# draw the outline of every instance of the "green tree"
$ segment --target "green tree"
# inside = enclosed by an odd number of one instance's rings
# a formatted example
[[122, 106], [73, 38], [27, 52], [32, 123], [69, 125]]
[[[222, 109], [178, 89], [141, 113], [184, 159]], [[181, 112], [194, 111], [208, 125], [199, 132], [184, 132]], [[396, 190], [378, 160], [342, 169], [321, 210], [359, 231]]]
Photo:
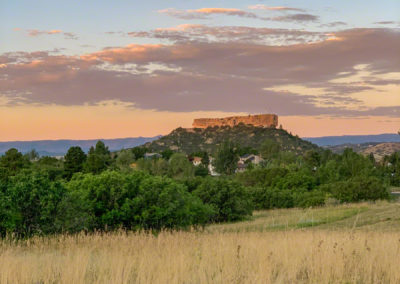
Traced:
[[87, 174], [75, 175], [68, 185], [68, 195], [61, 206], [65, 211], [58, 219], [61, 228], [71, 232], [86, 230], [111, 230], [120, 228], [133, 229], [153, 229], [158, 230], [162, 229], [185, 228], [192, 225], [204, 225], [214, 213], [211, 207], [202, 203], [200, 199], [190, 194], [184, 185], [166, 177], [153, 177], [138, 171], [127, 173], [112, 171], [106, 171], [97, 175]]
[[0, 167], [2, 167], [6, 170], [8, 175], [14, 175], [20, 171], [20, 170], [29, 166], [29, 160], [20, 153], [17, 149], [13, 148], [10, 148], [4, 155], [0, 157]]
[[167, 149], [161, 152], [161, 154], [162, 158], [168, 161], [170, 158], [174, 153], [175, 152], [169, 149]]
[[262, 144], [260, 148], [260, 153], [263, 159], [268, 160], [270, 160], [276, 158], [281, 150], [281, 145], [277, 142], [271, 139], [266, 139]]
[[41, 172], [49, 177], [52, 181], [63, 178], [65, 176], [65, 172], [63, 162], [55, 157], [43, 156], [44, 157], [40, 157], [37, 161], [32, 164], [32, 169], [35, 171]]
[[136, 147], [132, 149], [132, 153], [133, 153], [135, 161], [136, 160], [138, 160], [144, 157], [144, 155], [147, 151], [147, 149], [143, 147]]
[[319, 167], [321, 162], [321, 154], [318, 152], [314, 150], [308, 150], [304, 155], [304, 160], [308, 166], [309, 165], [311, 168], [318, 167]]
[[194, 167], [193, 165], [184, 154], [180, 153], [176, 153], [171, 156], [171, 157], [169, 161], [169, 175], [170, 177], [179, 178], [185, 178], [194, 176]]
[[[54, 222], [58, 213], [58, 206], [66, 192], [65, 188], [62, 183], [55, 181], [51, 181], [47, 175], [37, 172], [32, 172], [25, 170], [10, 178], [5, 195], [10, 205], [7, 215], [9, 219], [2, 222], [0, 226], [7, 226], [8, 229], [20, 236], [29, 236], [35, 234], [47, 234], [55, 232]], [[0, 228], [1, 232], [5, 228]]]
[[251, 199], [251, 197], [245, 187], [238, 183], [224, 178], [215, 178], [207, 177], [193, 192], [193, 194], [199, 197], [204, 203], [212, 206], [217, 213], [214, 218], [214, 221], [220, 222], [227, 221], [233, 221], [240, 220], [252, 214], [253, 206]]
[[221, 145], [218, 149], [216, 155], [213, 165], [218, 173], [223, 174], [229, 175], [234, 173], [237, 167], [237, 164], [239, 160], [238, 154], [237, 154], [235, 145], [230, 141], [226, 139]]
[[34, 161], [38, 159], [39, 159], [40, 156], [38, 152], [34, 149], [30, 150], [32, 151], [27, 152], [24, 156], [30, 161]]
[[129, 150], [121, 150], [118, 154], [116, 159], [116, 163], [119, 169], [129, 169], [131, 164], [134, 162], [135, 158], [134, 154]]
[[86, 160], [86, 155], [79, 146], [73, 146], [75, 147], [70, 147], [67, 153], [64, 158], [65, 159], [64, 166], [64, 174], [65, 178], [69, 180], [72, 176], [73, 174], [77, 172], [81, 172], [83, 169], [84, 164]]
[[197, 176], [206, 177], [209, 173], [207, 166], [206, 166], [202, 164], [201, 164], [197, 166], [195, 166], [195, 168], [194, 175]]
[[86, 171], [92, 173], [96, 174], [100, 173], [105, 170], [111, 165], [111, 157], [110, 152], [103, 142], [102, 141], [98, 141], [95, 147], [91, 147], [89, 151], [85, 165], [85, 167]]

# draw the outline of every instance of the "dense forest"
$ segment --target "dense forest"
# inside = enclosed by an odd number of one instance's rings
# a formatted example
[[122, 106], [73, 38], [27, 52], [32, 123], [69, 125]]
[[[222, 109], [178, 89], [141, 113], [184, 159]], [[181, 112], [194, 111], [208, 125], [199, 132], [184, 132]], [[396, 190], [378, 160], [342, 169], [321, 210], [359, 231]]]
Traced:
[[[139, 230], [183, 229], [193, 227], [201, 227], [212, 222], [230, 222], [249, 218], [255, 209], [302, 207], [329, 205], [367, 200], [390, 199], [389, 186], [400, 186], [400, 152], [395, 153], [377, 162], [372, 155], [366, 157], [347, 149], [341, 154], [335, 154], [312, 145], [300, 153], [297, 148], [293, 151], [275, 139], [267, 138], [256, 148], [228, 139], [221, 142], [213, 153], [202, 151], [187, 153], [165, 149], [150, 158], [145, 154], [155, 150], [143, 146], [112, 153], [101, 140], [86, 153], [79, 147], [71, 147], [63, 159], [44, 156], [40, 157], [34, 150], [24, 155], [15, 149], [9, 149], [0, 159], [0, 236], [11, 234], [20, 237], [82, 231], [103, 231], [119, 229]], [[239, 157], [246, 154], [260, 155], [263, 161], [258, 164], [247, 163], [245, 171], [237, 171]], [[211, 162], [220, 176], [210, 176], [208, 166]], [[192, 162], [194, 157], [200, 157], [202, 162], [195, 166]]]

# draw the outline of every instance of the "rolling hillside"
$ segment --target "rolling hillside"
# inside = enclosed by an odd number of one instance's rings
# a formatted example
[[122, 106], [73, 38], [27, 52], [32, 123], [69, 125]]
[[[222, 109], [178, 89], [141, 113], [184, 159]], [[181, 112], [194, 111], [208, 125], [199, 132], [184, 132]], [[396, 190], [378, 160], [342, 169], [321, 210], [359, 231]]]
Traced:
[[212, 154], [222, 142], [226, 140], [231, 140], [243, 147], [250, 147], [258, 149], [266, 139], [271, 139], [276, 141], [282, 145], [283, 150], [289, 150], [296, 153], [300, 153], [312, 149], [319, 149], [319, 147], [307, 141], [301, 139], [297, 136], [293, 136], [285, 130], [281, 129], [257, 127], [250, 125], [241, 124], [234, 127], [209, 127], [204, 129], [196, 128], [187, 129], [181, 128], [177, 128], [169, 134], [159, 139], [145, 144], [150, 151], [159, 152], [168, 149], [181, 152], [188, 154], [199, 151], [206, 151]]

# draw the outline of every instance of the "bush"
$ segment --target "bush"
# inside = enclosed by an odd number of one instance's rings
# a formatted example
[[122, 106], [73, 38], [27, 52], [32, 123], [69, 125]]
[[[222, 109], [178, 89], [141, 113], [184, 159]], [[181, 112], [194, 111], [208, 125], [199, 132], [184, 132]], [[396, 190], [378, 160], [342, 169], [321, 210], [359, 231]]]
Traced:
[[341, 181], [320, 186], [320, 190], [331, 193], [333, 197], [343, 202], [355, 202], [365, 200], [390, 199], [390, 194], [388, 190], [380, 180], [377, 177], [359, 176], [345, 181]]
[[264, 191], [264, 200], [262, 204], [262, 208], [266, 209], [281, 208], [290, 208], [294, 207], [294, 204], [293, 195], [291, 191], [286, 189], [282, 190], [277, 188], [270, 187], [266, 187]]
[[185, 186], [169, 178], [150, 176], [141, 172], [135, 172], [127, 174], [113, 171], [107, 171], [97, 175], [88, 174], [75, 176], [68, 185], [68, 195], [62, 207], [66, 210], [59, 219], [60, 227], [68, 231], [75, 232], [83, 229], [90, 230], [110, 230], [119, 228], [134, 229], [153, 229], [158, 230], [162, 229], [185, 228], [192, 225], [204, 225], [214, 213], [211, 207], [203, 204], [200, 199], [190, 194]]
[[213, 178], [209, 177], [204, 179], [203, 183], [195, 190], [194, 189], [193, 194], [199, 197], [206, 204], [210, 204], [215, 209], [216, 213], [213, 220], [218, 222], [229, 221], [234, 221], [241, 220], [252, 214], [253, 206], [249, 192], [240, 184], [234, 181], [222, 178]]
[[23, 171], [15, 176], [10, 178], [6, 189], [0, 198], [0, 202], [3, 203], [0, 207], [0, 215], [4, 215], [0, 223], [0, 230], [3, 234], [6, 232], [11, 233], [15, 233], [19, 236], [29, 236], [35, 234], [48, 234], [56, 232], [54, 225], [59, 208], [59, 204], [66, 194], [66, 190], [63, 184], [57, 181], [51, 181], [47, 174], [35, 172]]
[[275, 167], [276, 168], [255, 168], [251, 170], [247, 170], [241, 173], [236, 174], [236, 179], [242, 184], [246, 186], [254, 186], [258, 185], [273, 186], [288, 173], [288, 169]]
[[325, 204], [326, 197], [326, 193], [316, 190], [312, 190], [314, 191], [308, 191], [295, 193], [294, 196], [294, 206], [296, 207], [300, 207], [305, 208], [310, 207], [321, 206]]

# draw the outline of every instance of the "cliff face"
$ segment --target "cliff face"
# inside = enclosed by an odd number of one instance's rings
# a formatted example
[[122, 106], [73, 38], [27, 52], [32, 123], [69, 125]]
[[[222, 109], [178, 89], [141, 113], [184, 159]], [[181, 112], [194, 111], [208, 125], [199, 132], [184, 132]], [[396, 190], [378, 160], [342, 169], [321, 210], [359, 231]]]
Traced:
[[269, 127], [275, 128], [278, 124], [278, 116], [274, 114], [262, 114], [260, 115], [237, 116], [222, 118], [205, 118], [195, 119], [193, 123], [193, 128], [204, 128], [218, 126], [228, 126], [232, 127], [237, 125], [240, 123], [256, 126]]

